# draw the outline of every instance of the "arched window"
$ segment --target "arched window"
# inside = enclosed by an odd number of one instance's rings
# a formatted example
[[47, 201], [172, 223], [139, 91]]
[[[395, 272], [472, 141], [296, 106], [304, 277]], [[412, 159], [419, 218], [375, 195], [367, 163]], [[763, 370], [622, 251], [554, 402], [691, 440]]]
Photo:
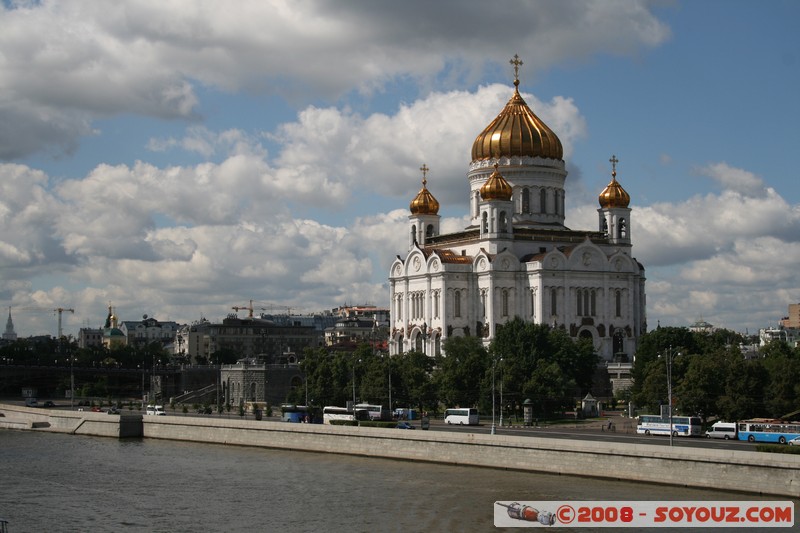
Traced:
[[509, 292], [507, 288], [502, 291], [502, 317], [509, 317]]
[[429, 224], [426, 228], [426, 237], [430, 237], [434, 236], [434, 228], [433, 224]]
[[532, 319], [535, 319], [536, 313], [535, 314], [536, 307], [536, 303], [535, 296], [536, 298], [536, 293], [534, 289], [530, 289], [530, 308], [531, 310], [530, 315]]
[[523, 188], [521, 195], [521, 213], [530, 213], [530, 194], [528, 188]]
[[576, 316], [583, 316], [583, 290], [581, 289], [577, 289], [576, 292]]
[[624, 335], [622, 329], [618, 328], [614, 332], [612, 344], [613, 344], [612, 350], [614, 355], [624, 353]]
[[618, 225], [619, 231], [618, 237], [623, 239], [626, 238], [627, 234], [627, 224], [625, 219], [623, 218], [622, 217], [619, 221]]
[[540, 213], [546, 213], [546, 191], [543, 187], [541, 190], [540, 188]]
[[251, 383], [250, 390], [250, 397], [251, 401], [256, 401], [256, 383]]
[[454, 316], [457, 317], [461, 317], [461, 294], [459, 290], [454, 291]]
[[557, 316], [557, 289], [552, 287], [551, 292], [551, 315], [553, 316]]
[[608, 234], [608, 224], [607, 219], [603, 218], [602, 227], [602, 231], [605, 237], [606, 236], [607, 238]]
[[590, 315], [592, 316], [596, 316], [596, 290], [592, 289], [590, 295]]
[[501, 211], [499, 215], [499, 232], [504, 234], [507, 230], [507, 222], [506, 213], [505, 211]]
[[482, 217], [482, 233], [485, 233], [484, 234], [489, 232], [488, 217], [488, 216], [487, 212], [483, 212]]
[[411, 228], [411, 235], [410, 235], [412, 244], [413, 243], [417, 243], [416, 232], [416, 225], [412, 225]]
[[616, 290], [615, 293], [615, 315], [616, 317], [620, 317], [622, 316], [621, 312], [622, 302], [622, 291], [620, 290]]

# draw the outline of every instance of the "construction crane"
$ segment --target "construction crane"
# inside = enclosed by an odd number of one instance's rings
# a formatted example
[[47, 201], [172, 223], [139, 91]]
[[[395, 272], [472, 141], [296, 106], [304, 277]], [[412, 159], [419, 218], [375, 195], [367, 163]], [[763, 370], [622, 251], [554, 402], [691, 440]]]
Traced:
[[61, 339], [63, 335], [62, 330], [62, 313], [66, 311], [74, 314], [74, 309], [58, 307], [53, 310], [58, 314], [58, 338]]
[[62, 325], [62, 316], [63, 312], [69, 312], [74, 314], [75, 310], [71, 308], [58, 307], [54, 308], [36, 307], [22, 307], [20, 308], [16, 308], [17, 310], [28, 311], [46, 311], [50, 312], [57, 313], [58, 317], [58, 337], [59, 339], [63, 336]]
[[[232, 309], [238, 312], [238, 311], [243, 310], [248, 310], [249, 314], [248, 315], [249, 319], [254, 317], [254, 311], [253, 300], [251, 299], [248, 306], [233, 306]], [[266, 308], [260, 307], [259, 310], [266, 310]]]

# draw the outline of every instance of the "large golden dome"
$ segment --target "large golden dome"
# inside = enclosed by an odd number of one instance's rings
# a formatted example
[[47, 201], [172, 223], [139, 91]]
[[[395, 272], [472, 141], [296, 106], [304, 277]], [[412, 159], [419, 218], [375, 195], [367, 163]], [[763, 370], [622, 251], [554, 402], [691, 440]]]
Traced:
[[512, 187], [498, 171], [498, 165], [495, 163], [495, 170], [490, 176], [488, 180], [484, 183], [480, 189], [480, 193], [483, 200], [497, 200], [510, 201], [512, 196]]
[[554, 132], [537, 116], [533, 113], [519, 93], [519, 79], [514, 80], [515, 89], [514, 94], [499, 115], [478, 135], [473, 144], [472, 151], [472, 161], [483, 160], [493, 158], [519, 156], [539, 157], [559, 160], [563, 159], [563, 150], [561, 142]]
[[630, 203], [630, 196], [619, 183], [616, 179], [616, 173], [615, 166], [618, 161], [614, 155], [611, 159], [612, 165], [612, 180], [599, 196], [599, 201], [601, 208], [627, 208]]
[[429, 169], [424, 163], [421, 169], [423, 172], [422, 188], [410, 204], [410, 210], [413, 215], [437, 215], [440, 205], [433, 195], [429, 192], [426, 186], [427, 182], [426, 175]]

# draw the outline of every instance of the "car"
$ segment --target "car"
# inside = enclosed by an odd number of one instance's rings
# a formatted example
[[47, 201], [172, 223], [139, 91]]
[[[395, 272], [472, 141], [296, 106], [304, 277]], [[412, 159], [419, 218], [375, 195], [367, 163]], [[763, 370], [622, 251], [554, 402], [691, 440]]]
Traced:
[[800, 446], [800, 436], [789, 440], [787, 443], [788, 443], [788, 445]]
[[119, 409], [116, 407], [112, 407], [107, 410], [107, 414], [112, 415], [119, 415], [120, 413]]
[[55, 406], [54, 402], [47, 400], [49, 401], [45, 401], [43, 405], [46, 408], [50, 408], [55, 407]]
[[96, 406], [92, 407], [91, 406], [91, 411], [94, 412], [102, 412], [102, 409], [100, 407]]
[[395, 427], [398, 429], [414, 430], [415, 426], [412, 425], [407, 422], [401, 421]]

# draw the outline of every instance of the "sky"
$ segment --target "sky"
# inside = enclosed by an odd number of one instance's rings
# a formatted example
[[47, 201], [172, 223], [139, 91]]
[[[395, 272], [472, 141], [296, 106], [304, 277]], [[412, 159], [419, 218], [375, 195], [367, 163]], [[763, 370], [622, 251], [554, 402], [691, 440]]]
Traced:
[[530, 106], [562, 139], [566, 169], [566, 225], [574, 230], [597, 230], [598, 196], [610, 180], [612, 154], [618, 158], [617, 178], [630, 195], [632, 255], [646, 267], [647, 327], [689, 325], [699, 320], [744, 333], [775, 325], [800, 298], [800, 183], [797, 173], [800, 107], [800, 2], [708, 0], [702, 2], [613, 0], [406, 1], [244, 0], [232, 3], [207, 0], [143, 0], [128, 2], [3, 0], [0, 9], [0, 304], [11, 311], [17, 335], [57, 335], [57, 308], [74, 309], [62, 315], [63, 334], [76, 335], [81, 327], [101, 327], [111, 304], [120, 320], [217, 321], [252, 301], [256, 312], [309, 313], [346, 305], [389, 305], [388, 272], [393, 259], [407, 252], [408, 206], [421, 187], [423, 162], [429, 167], [428, 188], [441, 204], [443, 234], [467, 226], [471, 143], [514, 94], [510, 58], [520, 55], [520, 91]]

